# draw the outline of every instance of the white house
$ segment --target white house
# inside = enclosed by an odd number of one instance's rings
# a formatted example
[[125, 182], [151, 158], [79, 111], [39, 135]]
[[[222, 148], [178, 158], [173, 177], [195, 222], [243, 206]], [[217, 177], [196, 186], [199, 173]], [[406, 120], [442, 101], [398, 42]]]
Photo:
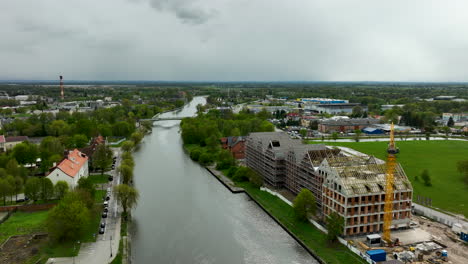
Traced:
[[52, 170], [47, 177], [51, 180], [54, 185], [59, 181], [66, 181], [71, 188], [75, 188], [78, 184], [78, 180], [82, 177], [86, 177], [89, 175], [88, 166], [88, 157], [83, 153], [76, 149], [69, 152], [67, 156], [56, 166]]

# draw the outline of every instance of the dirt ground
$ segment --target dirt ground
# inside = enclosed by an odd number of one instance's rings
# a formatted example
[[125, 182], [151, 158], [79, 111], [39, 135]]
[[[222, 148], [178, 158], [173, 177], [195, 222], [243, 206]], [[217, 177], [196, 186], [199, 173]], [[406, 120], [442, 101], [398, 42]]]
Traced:
[[432, 235], [432, 240], [433, 240], [447, 246], [446, 250], [448, 251], [448, 260], [455, 264], [464, 264], [468, 263], [468, 248], [467, 244], [462, 242], [456, 234], [452, 232], [451, 228], [445, 225], [417, 216], [413, 216], [413, 221], [418, 223], [420, 228], [428, 232]]
[[0, 263], [5, 264], [19, 264], [23, 263], [34, 256], [37, 255], [40, 249], [47, 241], [47, 237], [41, 236], [34, 238], [30, 235], [25, 235], [23, 236], [18, 236], [10, 238], [3, 247], [0, 251]]

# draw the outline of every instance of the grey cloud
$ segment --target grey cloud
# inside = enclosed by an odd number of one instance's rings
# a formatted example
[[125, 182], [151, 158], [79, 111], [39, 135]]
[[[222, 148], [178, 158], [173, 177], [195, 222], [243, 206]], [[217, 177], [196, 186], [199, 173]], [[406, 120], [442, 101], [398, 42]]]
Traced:
[[209, 10], [205, 9], [199, 5], [198, 1], [194, 0], [149, 0], [152, 7], [160, 11], [167, 11], [171, 12], [184, 23], [197, 25], [202, 24], [213, 18], [216, 12], [213, 10]]

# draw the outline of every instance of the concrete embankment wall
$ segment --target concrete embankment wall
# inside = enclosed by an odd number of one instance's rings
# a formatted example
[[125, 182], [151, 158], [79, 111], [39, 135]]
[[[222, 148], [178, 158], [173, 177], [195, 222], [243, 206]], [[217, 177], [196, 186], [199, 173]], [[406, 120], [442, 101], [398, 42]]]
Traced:
[[244, 191], [246, 190], [237, 190], [239, 189], [234, 190], [220, 178], [209, 168], [206, 167], [207, 171], [211, 174], [223, 184], [227, 189], [233, 193], [243, 193], [246, 195], [260, 207], [270, 218], [274, 221], [285, 231], [313, 257], [321, 264], [325, 264], [326, 262], [320, 258], [317, 254], [304, 243], [294, 234], [285, 226], [262, 205], [253, 197], [247, 192]]

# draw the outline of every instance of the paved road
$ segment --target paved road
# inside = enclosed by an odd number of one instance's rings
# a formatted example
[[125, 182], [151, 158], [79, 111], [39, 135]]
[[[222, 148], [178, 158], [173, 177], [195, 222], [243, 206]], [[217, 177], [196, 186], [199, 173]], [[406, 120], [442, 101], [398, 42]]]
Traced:
[[[120, 209], [116, 200], [112, 194], [111, 194], [108, 217], [102, 220], [106, 222], [105, 234], [97, 236], [96, 242], [82, 244], [79, 254], [74, 258], [52, 258], [47, 261], [47, 264], [58, 263], [63, 264], [67, 263], [86, 264], [103, 264], [110, 263], [115, 257], [117, 253], [120, 239], [120, 215], [119, 213]], [[109, 185], [110, 189], [111, 187], [120, 183], [120, 176], [116, 169], [105, 173], [115, 176], [113, 180]], [[114, 149], [114, 155], [118, 156], [116, 163], [116, 168], [120, 165], [121, 159], [121, 151], [119, 147], [118, 149]]]

